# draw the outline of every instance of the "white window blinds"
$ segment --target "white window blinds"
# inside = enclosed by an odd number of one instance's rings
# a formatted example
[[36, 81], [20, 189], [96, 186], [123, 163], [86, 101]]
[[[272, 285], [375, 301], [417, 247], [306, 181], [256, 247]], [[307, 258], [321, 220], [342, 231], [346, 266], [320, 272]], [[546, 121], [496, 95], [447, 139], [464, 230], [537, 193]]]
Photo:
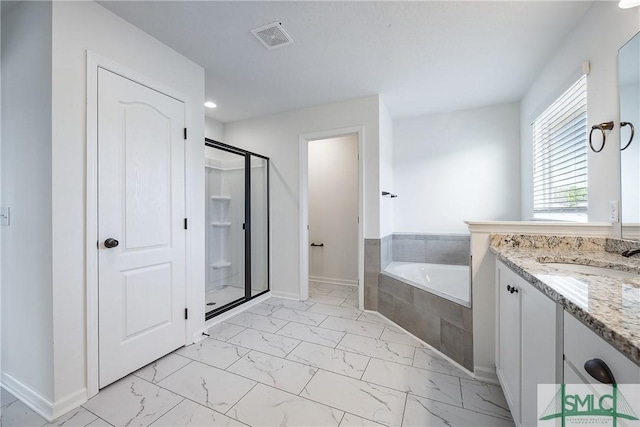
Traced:
[[587, 96], [586, 75], [584, 75], [539, 116], [533, 123], [533, 150], [534, 154], [533, 181], [534, 218], [557, 218], [582, 216], [586, 218], [587, 206]]

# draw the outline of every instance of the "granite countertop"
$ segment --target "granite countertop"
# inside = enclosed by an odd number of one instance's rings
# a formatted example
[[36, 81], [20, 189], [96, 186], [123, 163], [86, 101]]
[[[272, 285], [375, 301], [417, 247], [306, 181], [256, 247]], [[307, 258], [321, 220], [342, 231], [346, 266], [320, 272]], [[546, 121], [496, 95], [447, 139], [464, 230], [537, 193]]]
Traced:
[[[640, 366], [640, 254], [627, 259], [619, 254], [624, 250], [637, 247], [638, 243], [618, 239], [577, 237], [517, 235], [491, 235], [491, 249], [498, 259], [554, 301], [560, 303], [564, 309]], [[615, 278], [569, 271], [552, 263], [565, 263], [596, 266], [637, 273], [638, 277], [624, 278]]]

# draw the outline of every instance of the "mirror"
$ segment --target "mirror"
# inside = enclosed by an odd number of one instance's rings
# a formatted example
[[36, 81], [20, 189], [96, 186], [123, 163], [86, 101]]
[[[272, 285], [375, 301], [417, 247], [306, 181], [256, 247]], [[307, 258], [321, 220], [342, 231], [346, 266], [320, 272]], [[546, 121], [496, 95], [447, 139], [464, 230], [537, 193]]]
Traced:
[[[620, 112], [621, 182], [621, 208], [622, 238], [640, 241], [640, 89], [640, 32], [628, 42], [619, 50], [618, 61], [618, 77]], [[632, 139], [633, 128], [635, 128], [635, 134]]]

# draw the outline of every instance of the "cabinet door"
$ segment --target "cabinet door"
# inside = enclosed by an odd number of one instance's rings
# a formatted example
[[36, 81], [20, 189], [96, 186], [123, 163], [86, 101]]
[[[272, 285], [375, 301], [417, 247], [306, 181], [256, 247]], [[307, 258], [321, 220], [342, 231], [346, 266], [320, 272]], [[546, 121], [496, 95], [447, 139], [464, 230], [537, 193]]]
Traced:
[[532, 285], [522, 280], [519, 290], [521, 301], [521, 332], [522, 336], [521, 381], [521, 425], [526, 426], [537, 426], [537, 384], [554, 384], [558, 382], [557, 373], [557, 367], [560, 362], [557, 325], [562, 312], [555, 303]]
[[514, 287], [518, 290], [521, 279], [502, 263], [497, 263], [498, 303], [498, 340], [499, 366], [497, 366], [497, 373], [513, 416], [514, 420], [520, 420], [520, 377], [521, 345], [520, 292], [512, 292], [508, 290]]

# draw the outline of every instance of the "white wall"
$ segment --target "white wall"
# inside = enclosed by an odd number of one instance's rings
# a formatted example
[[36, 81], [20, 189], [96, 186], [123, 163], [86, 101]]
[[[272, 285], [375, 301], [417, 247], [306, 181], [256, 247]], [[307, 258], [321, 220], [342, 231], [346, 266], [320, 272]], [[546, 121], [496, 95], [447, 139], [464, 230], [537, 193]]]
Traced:
[[324, 247], [309, 247], [309, 275], [311, 280], [357, 285], [358, 273], [358, 142], [356, 134], [342, 137], [322, 140], [310, 141], [308, 148], [308, 193], [309, 215], [309, 242], [324, 243]]
[[[595, 1], [584, 17], [548, 62], [521, 101], [521, 151], [522, 219], [531, 219], [533, 210], [532, 179], [533, 152], [531, 122], [553, 101], [579, 78], [582, 61], [590, 61], [591, 71], [587, 79], [588, 126], [607, 121], [616, 121], [616, 127], [607, 134], [608, 143], [600, 153], [593, 153], [590, 149], [588, 156], [588, 221], [608, 221], [608, 202], [620, 199], [619, 115], [617, 81], [617, 50], [640, 29], [640, 8], [620, 9], [615, 1]], [[615, 230], [619, 236], [619, 224]]]
[[7, 7], [3, 4], [2, 27], [2, 69], [1, 73], [2, 97], [2, 195], [0, 205], [11, 208], [11, 226], [1, 228], [2, 253], [2, 383], [11, 386], [17, 381], [49, 401], [54, 399], [53, 366], [52, 288], [51, 159], [51, 60], [51, 23], [52, 5], [48, 2], [21, 2]]
[[186, 158], [187, 178], [187, 210], [190, 227], [187, 237], [187, 283], [191, 290], [190, 317], [187, 329], [193, 333], [204, 326], [204, 146], [204, 70], [200, 67], [94, 2], [53, 2], [53, 98], [52, 178], [53, 204], [53, 303], [55, 398], [57, 402], [77, 402], [86, 387], [85, 296], [85, 217], [86, 73], [86, 53], [87, 49], [129, 68], [186, 96], [186, 124], [189, 130]]
[[380, 238], [379, 201], [379, 97], [376, 95], [286, 112], [259, 118], [225, 124], [225, 143], [270, 157], [271, 163], [270, 199], [271, 203], [272, 291], [293, 297], [299, 297], [299, 200], [299, 138], [300, 134], [357, 126], [364, 126], [364, 174], [365, 178], [364, 203], [365, 216], [364, 221], [365, 238]]
[[[219, 142], [224, 142], [224, 124], [209, 117], [205, 117], [205, 137]], [[210, 158], [216, 158], [218, 150], [210, 147], [205, 147], [205, 157]]]
[[468, 233], [464, 220], [516, 220], [520, 218], [519, 178], [519, 107], [517, 102], [468, 110], [399, 120], [394, 121], [393, 137], [394, 141], [393, 164], [394, 188], [399, 197], [394, 200], [394, 232], [435, 233]]
[[[380, 99], [379, 112], [379, 124], [380, 140], [379, 145], [380, 191], [388, 191], [395, 194], [394, 185], [393, 156], [394, 143], [393, 136], [393, 123], [390, 115], [384, 102]], [[394, 219], [394, 204], [397, 198], [392, 199], [388, 197], [379, 197], [380, 205], [380, 237], [384, 237], [393, 233]]]
[[[2, 195], [3, 191], [2, 182], [2, 132], [2, 62], [2, 33], [1, 29], [2, 17], [2, 8], [0, 3], [0, 205], [2, 202]], [[2, 317], [2, 279], [3, 275], [2, 262], [2, 235], [0, 231], [0, 372], [2, 372], [2, 324], [3, 326]], [[0, 377], [0, 383], [1, 381], [1, 375]]]
[[205, 117], [205, 137], [219, 142], [224, 142], [224, 125], [223, 123], [209, 117]]

